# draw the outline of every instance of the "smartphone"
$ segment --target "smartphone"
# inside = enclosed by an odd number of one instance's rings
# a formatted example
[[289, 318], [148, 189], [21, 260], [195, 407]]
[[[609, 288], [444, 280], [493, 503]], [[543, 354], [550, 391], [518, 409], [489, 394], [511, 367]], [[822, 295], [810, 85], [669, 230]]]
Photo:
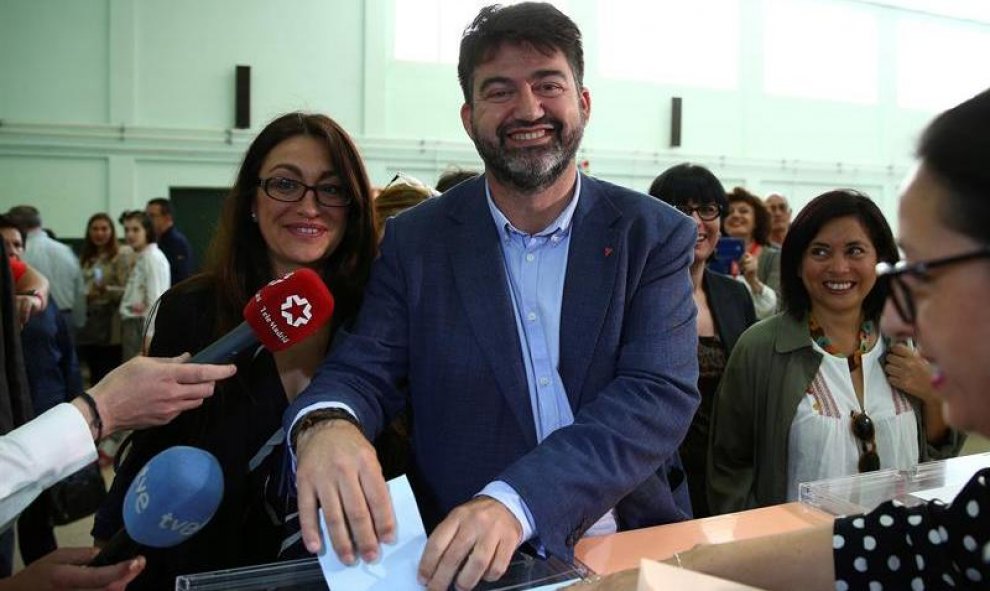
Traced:
[[742, 258], [745, 248], [744, 241], [739, 238], [724, 236], [719, 238], [713, 255], [710, 259], [708, 265], [713, 271], [725, 274], [730, 274], [732, 263]]

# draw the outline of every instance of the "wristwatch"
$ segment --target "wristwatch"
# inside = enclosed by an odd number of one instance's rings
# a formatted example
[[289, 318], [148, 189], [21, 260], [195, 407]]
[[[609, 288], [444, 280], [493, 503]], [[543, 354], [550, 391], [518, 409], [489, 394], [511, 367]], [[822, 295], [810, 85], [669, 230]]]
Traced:
[[314, 425], [332, 420], [343, 420], [355, 425], [358, 429], [362, 429], [359, 421], [349, 412], [340, 408], [321, 408], [312, 411], [304, 415], [296, 424], [291, 433], [289, 438], [292, 448], [295, 448], [299, 435]]

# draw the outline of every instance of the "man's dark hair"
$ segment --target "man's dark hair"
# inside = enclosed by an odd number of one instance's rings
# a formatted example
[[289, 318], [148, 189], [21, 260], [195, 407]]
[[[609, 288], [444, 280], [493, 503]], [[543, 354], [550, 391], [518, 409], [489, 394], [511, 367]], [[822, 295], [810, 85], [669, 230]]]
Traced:
[[158, 205], [160, 208], [160, 213], [164, 215], [170, 216], [172, 215], [171, 204], [168, 198], [154, 198], [147, 202], [148, 206], [154, 205]]
[[580, 30], [572, 20], [550, 4], [537, 2], [524, 2], [509, 6], [495, 4], [483, 8], [464, 32], [461, 40], [458, 67], [458, 76], [466, 104], [471, 104], [473, 96], [473, 76], [477, 67], [492, 58], [494, 53], [504, 44], [528, 45], [548, 56], [558, 50], [563, 53], [569, 64], [578, 87], [583, 87], [584, 60]]
[[29, 205], [18, 205], [10, 209], [7, 214], [11, 221], [23, 232], [41, 227], [42, 221], [40, 213], [38, 209]]
[[[799, 272], [807, 248], [825, 225], [832, 220], [845, 217], [854, 217], [860, 222], [867, 233], [876, 252], [877, 262], [895, 263], [899, 258], [898, 249], [891, 230], [880, 208], [866, 195], [850, 189], [841, 189], [827, 192], [815, 198], [803, 208], [791, 225], [781, 249], [780, 276], [784, 310], [797, 319], [803, 319], [811, 307], [810, 298]], [[865, 317], [874, 320], [879, 318], [888, 294], [888, 282], [878, 280], [863, 302], [862, 307]]]

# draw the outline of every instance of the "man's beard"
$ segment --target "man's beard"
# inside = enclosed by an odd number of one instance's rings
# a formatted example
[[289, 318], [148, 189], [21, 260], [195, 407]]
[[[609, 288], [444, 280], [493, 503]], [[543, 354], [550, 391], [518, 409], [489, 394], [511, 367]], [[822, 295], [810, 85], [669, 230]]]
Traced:
[[[524, 193], [534, 193], [551, 185], [558, 180], [569, 164], [574, 158], [583, 136], [584, 120], [566, 133], [563, 124], [558, 120], [546, 116], [538, 120], [530, 122], [515, 121], [501, 125], [497, 129], [498, 144], [482, 137], [476, 125], [472, 121], [472, 130], [475, 145], [488, 171], [501, 183], [508, 185]], [[551, 133], [552, 141], [546, 145], [518, 148], [510, 148], [505, 145], [509, 129], [549, 123], [553, 128]]]

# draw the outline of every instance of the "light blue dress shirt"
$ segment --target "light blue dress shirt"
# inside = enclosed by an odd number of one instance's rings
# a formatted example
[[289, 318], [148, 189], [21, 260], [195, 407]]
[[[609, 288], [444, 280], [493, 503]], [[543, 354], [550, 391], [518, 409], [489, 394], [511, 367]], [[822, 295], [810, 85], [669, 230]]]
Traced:
[[[573, 217], [580, 194], [580, 176], [578, 174], [572, 199], [560, 215], [543, 230], [535, 234], [528, 234], [515, 228], [494, 203], [486, 181], [486, 197], [499, 237], [525, 368], [537, 442], [541, 442], [555, 430], [572, 424], [574, 419], [563, 383], [558, 371], [559, 360], [561, 311]], [[492, 497], [504, 504], [516, 517], [523, 529], [522, 541], [530, 540], [535, 533], [535, 526], [531, 513], [518, 493], [504, 481], [495, 481], [485, 486], [479, 494]], [[614, 520], [609, 512], [605, 529], [615, 531]]]

